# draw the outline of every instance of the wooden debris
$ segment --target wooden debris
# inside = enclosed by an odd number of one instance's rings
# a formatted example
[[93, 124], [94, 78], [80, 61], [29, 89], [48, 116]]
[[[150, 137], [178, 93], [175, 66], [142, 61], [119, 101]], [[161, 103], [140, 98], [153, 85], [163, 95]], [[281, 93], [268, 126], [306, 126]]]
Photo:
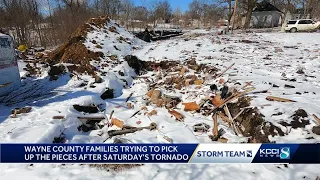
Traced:
[[202, 132], [200, 133], [208, 132], [208, 131], [210, 127], [208, 124], [204, 123], [197, 123], [199, 124], [195, 124], [193, 127], [193, 131], [196, 132]]
[[244, 91], [242, 92], [237, 92], [225, 99], [222, 104], [209, 111], [207, 114], [210, 114], [214, 112], [219, 108], [223, 107], [223, 106], [237, 98], [238, 98], [243, 95], [255, 89], [256, 88], [249, 88]]
[[140, 110], [146, 110], [147, 111], [148, 110], [146, 106], [144, 106], [140, 108], [142, 109]]
[[240, 89], [244, 89], [247, 88], [247, 87], [252, 85], [252, 81], [248, 82], [244, 83], [246, 84]]
[[213, 120], [214, 124], [213, 129], [213, 136], [218, 136], [218, 120], [217, 122], [218, 116], [216, 112], [213, 116]]
[[134, 107], [134, 105], [133, 104], [129, 102], [128, 104], [127, 102], [127, 106], [129, 109], [133, 109]]
[[13, 115], [10, 117], [15, 118], [17, 117], [17, 111], [15, 109], [13, 112]]
[[190, 81], [192, 80], [185, 80], [185, 85], [186, 87], [190, 85]]
[[187, 103], [183, 103], [183, 104], [185, 107], [184, 106], [184, 111], [196, 111], [200, 109], [200, 106], [195, 102], [191, 102]]
[[130, 93], [130, 94], [127, 98], [125, 102], [128, 102], [131, 97], [132, 97], [133, 93]]
[[219, 105], [223, 104], [223, 100], [221, 98], [220, 94], [217, 94], [212, 100], [212, 104], [216, 107], [221, 106]]
[[184, 121], [184, 116], [180, 113], [174, 110], [170, 110], [169, 108], [168, 112], [173, 116], [177, 119], [176, 120], [180, 121]]
[[52, 119], [64, 119], [66, 117], [64, 116], [53, 116]]
[[156, 102], [157, 107], [162, 107], [164, 103], [164, 100], [162, 99], [158, 99], [157, 104]]
[[167, 136], [162, 137], [167, 141], [171, 143], [173, 143], [173, 140]]
[[133, 114], [133, 115], [128, 118], [129, 119], [130, 119], [136, 115], [141, 111], [139, 110], [137, 111]]
[[154, 89], [150, 89], [152, 90], [149, 90], [146, 94], [150, 99], [153, 93]]
[[229, 142], [228, 141], [228, 139], [223, 137], [222, 137], [218, 139], [218, 142], [225, 143]]
[[320, 118], [318, 117], [314, 114], [313, 115], [314, 119], [316, 120], [318, 125], [320, 125]]
[[277, 97], [273, 96], [270, 96], [266, 97], [266, 100], [272, 101], [285, 102], [296, 102], [296, 101], [288, 99]]
[[157, 111], [155, 110], [153, 110], [149, 113], [147, 114], [150, 116], [157, 115]]
[[234, 63], [231, 65], [226, 69], [218, 75], [214, 78], [216, 79], [220, 77], [226, 72], [234, 65], [236, 64]]
[[203, 84], [203, 80], [197, 79], [199, 80], [195, 80], [194, 83], [196, 85], [202, 85]]
[[114, 115], [114, 111], [113, 109], [110, 115], [109, 119], [112, 119], [113, 113]]
[[221, 119], [229, 124], [230, 127], [232, 122], [229, 120], [229, 119], [224, 113], [220, 112], [218, 112], [218, 115]]
[[[232, 118], [231, 114], [228, 107], [227, 106], [226, 104], [224, 107], [224, 111], [225, 111], [228, 117], [231, 122], [232, 127], [237, 135], [241, 135], [243, 134], [240, 130], [238, 126], [235, 124], [234, 119], [235, 118]], [[236, 116], [238, 116], [243, 112], [241, 112]]]
[[120, 128], [123, 128], [124, 122], [116, 118], [112, 118], [111, 120], [111, 124], [116, 126]]
[[213, 141], [217, 141], [222, 135], [226, 133], [222, 128], [220, 128], [216, 136], [212, 135], [209, 135], [209, 138]]
[[[134, 127], [129, 128], [131, 129], [116, 130], [112, 130], [108, 131], [109, 138], [108, 139], [111, 137], [119, 135], [125, 135], [123, 134], [133, 133], [137, 131], [144, 130], [142, 129], [147, 129], [153, 131], [151, 130], [156, 130], [157, 128], [157, 124], [155, 123], [151, 123], [149, 126], [145, 127], [138, 127], [140, 128]], [[107, 139], [104, 141], [105, 142]]]
[[150, 98], [152, 103], [157, 104], [161, 96], [161, 91], [159, 90], [153, 90], [152, 94]]
[[220, 84], [222, 84], [226, 81], [222, 78], [220, 78], [218, 82]]
[[183, 67], [182, 68], [179, 74], [182, 76], [185, 74], [186, 69]]
[[16, 108], [11, 111], [12, 114], [14, 115], [24, 113], [29, 113], [30, 112], [32, 108], [30, 107], [25, 107], [21, 108]]

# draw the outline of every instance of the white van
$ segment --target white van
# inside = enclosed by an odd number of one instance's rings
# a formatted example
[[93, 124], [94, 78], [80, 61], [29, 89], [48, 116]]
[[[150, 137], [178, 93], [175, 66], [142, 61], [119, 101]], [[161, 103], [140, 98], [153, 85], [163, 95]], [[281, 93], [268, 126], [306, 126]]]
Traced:
[[13, 46], [13, 42], [12, 38], [8, 35], [2, 34], [0, 32], [0, 96], [6, 95], [7, 94], [14, 90], [19, 88], [21, 84], [19, 71], [17, 61], [15, 54], [15, 51]]

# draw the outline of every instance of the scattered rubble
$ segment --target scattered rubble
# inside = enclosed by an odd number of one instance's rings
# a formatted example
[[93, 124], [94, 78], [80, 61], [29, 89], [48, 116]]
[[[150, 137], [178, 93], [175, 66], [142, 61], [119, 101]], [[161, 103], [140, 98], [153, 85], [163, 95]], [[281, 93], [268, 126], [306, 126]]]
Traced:
[[294, 120], [289, 123], [284, 121], [280, 122], [280, 124], [287, 127], [290, 126], [295, 129], [300, 128], [304, 128], [305, 126], [310, 124], [310, 120], [308, 119], [308, 115], [305, 110], [301, 109], [297, 109], [299, 110], [296, 110], [294, 114], [290, 117]]
[[32, 110], [32, 107], [24, 107], [22, 108], [16, 108], [11, 111], [12, 116], [10, 117], [16, 118], [17, 116], [17, 114], [28, 113]]
[[315, 134], [320, 135], [320, 125], [316, 126], [315, 125], [312, 129], [312, 132]]
[[77, 105], [73, 105], [74, 109], [80, 112], [91, 113], [95, 113], [99, 112], [98, 107], [96, 106], [85, 106]]
[[107, 99], [111, 99], [114, 98], [114, 90], [112, 89], [107, 88], [105, 92], [100, 96], [103, 100]]

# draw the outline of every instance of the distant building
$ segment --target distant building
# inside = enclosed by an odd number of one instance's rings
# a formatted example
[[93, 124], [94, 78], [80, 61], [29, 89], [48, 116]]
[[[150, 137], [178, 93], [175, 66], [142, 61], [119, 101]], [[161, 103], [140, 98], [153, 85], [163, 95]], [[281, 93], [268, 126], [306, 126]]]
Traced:
[[281, 16], [282, 12], [276, 7], [272, 5], [272, 4], [265, 0], [260, 3], [257, 4], [253, 11], [251, 21], [253, 29], [254, 28], [267, 28], [278, 27], [281, 22]]

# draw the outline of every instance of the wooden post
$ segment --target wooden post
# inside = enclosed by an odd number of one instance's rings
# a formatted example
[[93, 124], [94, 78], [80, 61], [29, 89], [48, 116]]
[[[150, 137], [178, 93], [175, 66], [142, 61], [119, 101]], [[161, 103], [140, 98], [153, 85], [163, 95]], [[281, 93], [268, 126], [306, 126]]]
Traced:
[[216, 112], [213, 116], [213, 120], [214, 124], [213, 129], [213, 134], [214, 136], [218, 136], [218, 121], [217, 123], [218, 118], [218, 114]]
[[231, 32], [233, 35], [234, 26], [236, 18], [236, 12], [237, 4], [238, 0], [235, 0], [234, 11], [233, 15], [233, 19]]

